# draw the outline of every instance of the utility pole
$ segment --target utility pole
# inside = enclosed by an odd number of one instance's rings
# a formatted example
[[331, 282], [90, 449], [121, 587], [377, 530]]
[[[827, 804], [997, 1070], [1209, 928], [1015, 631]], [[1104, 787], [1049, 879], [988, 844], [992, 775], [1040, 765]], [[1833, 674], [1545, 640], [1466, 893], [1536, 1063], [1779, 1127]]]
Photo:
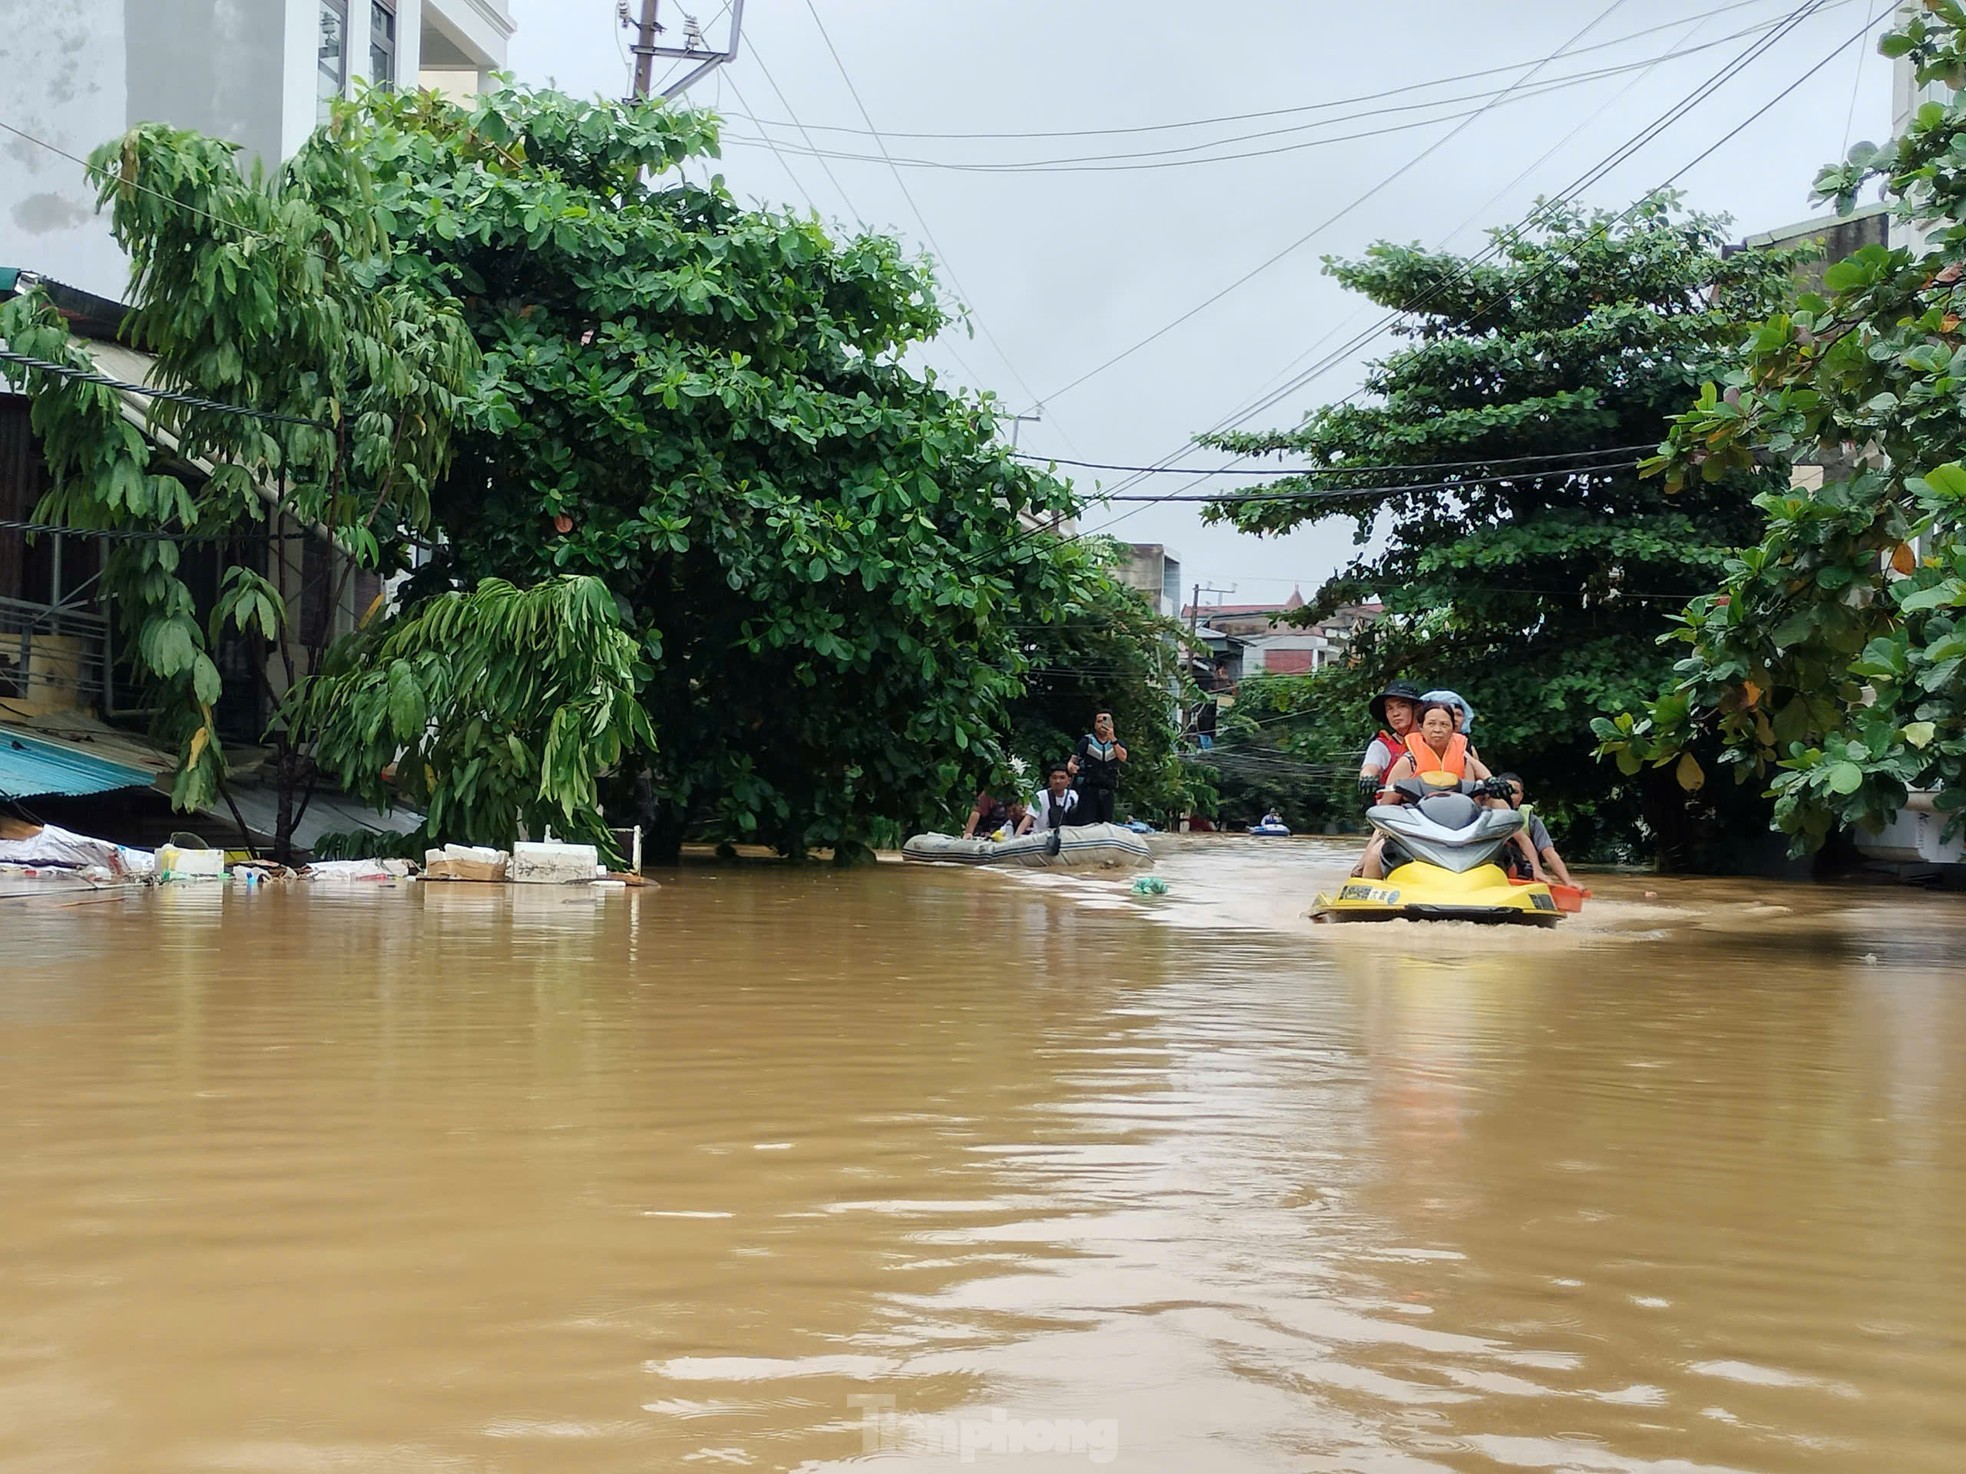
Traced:
[[1190, 608], [1190, 627], [1189, 650], [1191, 660], [1198, 645], [1198, 630], [1201, 593], [1205, 591], [1220, 594], [1234, 593], [1234, 585], [1224, 589], [1211, 586], [1205, 586], [1196, 582]]
[[[653, 64], [656, 57], [692, 62], [697, 65], [662, 90], [662, 100], [674, 100], [709, 72], [737, 58], [745, 0], [731, 0], [729, 37], [723, 50], [710, 50], [695, 19], [685, 12], [685, 44], [680, 47], [662, 47], [656, 42], [663, 29], [657, 22], [658, 0], [641, 0], [640, 22], [636, 22], [637, 39], [631, 50], [636, 59], [633, 98], [646, 100], [651, 96]], [[625, 26], [629, 24], [625, 0], [619, 13]]]
[[637, 42], [633, 49], [635, 64], [633, 95], [644, 100], [648, 97], [652, 80], [655, 40], [661, 29], [657, 22], [658, 0], [642, 0]]
[[1041, 422], [1042, 418], [1041, 407], [1038, 412], [1027, 414], [1016, 414], [1009, 417], [1012, 422], [1012, 442], [1014, 450], [1018, 448], [1018, 433], [1022, 422]]

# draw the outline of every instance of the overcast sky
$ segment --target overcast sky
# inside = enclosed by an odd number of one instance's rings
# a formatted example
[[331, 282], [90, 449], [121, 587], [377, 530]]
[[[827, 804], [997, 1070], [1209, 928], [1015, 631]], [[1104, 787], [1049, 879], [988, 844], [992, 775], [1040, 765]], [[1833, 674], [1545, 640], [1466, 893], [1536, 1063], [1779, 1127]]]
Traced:
[[[1354, 254], [1378, 238], [1477, 249], [1486, 228], [1518, 222], [1539, 195], [1557, 195], [1698, 90], [1806, 0], [1414, 0], [1372, 7], [1326, 0], [1255, 0], [1208, 6], [1162, 0], [992, 0], [815, 0], [844, 78], [806, 0], [748, 0], [740, 58], [688, 94], [726, 116], [725, 177], [738, 198], [815, 209], [830, 222], [865, 223], [938, 253], [945, 289], [972, 309], [976, 336], [952, 335], [923, 355], [941, 374], [994, 391], [1016, 410], [1043, 402], [1043, 420], [1021, 426], [1021, 446], [1062, 457], [1134, 465], [1159, 461], [1350, 338], [1377, 317], [1322, 275], [1322, 256]], [[1854, 141], [1888, 133], [1891, 73], [1868, 34], [1777, 101], [1889, 0], [1812, 0], [1808, 15], [1580, 196], [1585, 204], [1619, 208], [1674, 175], [1747, 118], [1755, 120], [1679, 182], [1693, 206], [1734, 216], [1738, 235], [1805, 219], [1812, 175]], [[1350, 524], [1334, 521], [1274, 540], [1203, 527], [1193, 504], [1092, 508], [1083, 525], [1160, 543], [1182, 557], [1186, 582], [1237, 590], [1204, 602], [1281, 599], [1298, 582], [1307, 595], [1350, 555]], [[581, 94], [626, 92], [629, 66], [614, 0], [513, 0], [512, 71]], [[1248, 424], [1282, 426], [1352, 390], [1381, 337]], [[895, 158], [995, 164], [1151, 153], [1091, 170], [994, 172], [887, 166], [845, 79]], [[692, 13], [716, 43], [729, 27], [725, 0], [662, 1], [671, 45]], [[1281, 260], [1110, 367], [1100, 368], [1287, 248]], [[1085, 134], [1314, 106], [1319, 109], [1195, 128]], [[789, 126], [764, 130], [744, 116], [803, 123], [817, 149], [867, 158], [801, 158], [808, 140]], [[1185, 476], [1156, 476], [1129, 491], [1192, 491]], [[923, 138], [899, 134], [1069, 133], [1072, 137]], [[1531, 95], [1554, 81], [1610, 67], [1627, 71]], [[1362, 96], [1458, 77], [1442, 87], [1361, 101]], [[1168, 161], [1267, 151], [1263, 156], [1165, 167]], [[1219, 467], [1225, 457], [1193, 450], [1181, 464]], [[1074, 472], [1083, 491], [1120, 474]]]

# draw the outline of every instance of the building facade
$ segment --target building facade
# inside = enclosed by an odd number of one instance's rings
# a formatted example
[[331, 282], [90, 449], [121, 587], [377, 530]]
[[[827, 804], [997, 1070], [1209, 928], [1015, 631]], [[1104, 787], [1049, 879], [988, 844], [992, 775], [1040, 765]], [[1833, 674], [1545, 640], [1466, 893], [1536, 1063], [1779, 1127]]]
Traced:
[[1182, 570], [1178, 555], [1163, 545], [1143, 543], [1125, 545], [1114, 571], [1119, 581], [1139, 592], [1159, 615], [1170, 618], [1180, 606]]
[[116, 300], [127, 292], [127, 264], [95, 210], [95, 194], [75, 160], [139, 123], [155, 120], [238, 143], [242, 158], [272, 166], [293, 154], [324, 115], [328, 97], [349, 94], [362, 82], [435, 84], [453, 95], [478, 91], [491, 71], [503, 67], [512, 24], [507, 0], [67, 0], [37, 11], [33, 23], [0, 27], [0, 77], [7, 78], [0, 119], [16, 130], [0, 140], [0, 263], [46, 272], [85, 292]]

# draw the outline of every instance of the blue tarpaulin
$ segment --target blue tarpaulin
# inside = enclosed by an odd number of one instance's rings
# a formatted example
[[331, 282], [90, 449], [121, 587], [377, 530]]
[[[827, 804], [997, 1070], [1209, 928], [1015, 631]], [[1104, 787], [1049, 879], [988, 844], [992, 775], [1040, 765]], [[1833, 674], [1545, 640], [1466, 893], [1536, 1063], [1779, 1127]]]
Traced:
[[0, 727], [0, 797], [22, 799], [51, 795], [78, 796], [153, 785], [154, 773]]

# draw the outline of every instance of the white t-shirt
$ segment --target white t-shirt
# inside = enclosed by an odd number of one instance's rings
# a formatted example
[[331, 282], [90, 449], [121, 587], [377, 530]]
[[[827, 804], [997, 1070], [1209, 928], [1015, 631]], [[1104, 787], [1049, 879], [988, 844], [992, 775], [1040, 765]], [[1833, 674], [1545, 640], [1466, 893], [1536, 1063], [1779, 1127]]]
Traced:
[[[1048, 786], [1038, 791], [1029, 801], [1027, 807], [1034, 819], [1034, 832], [1046, 831], [1053, 827], [1050, 821], [1050, 807], [1052, 798]], [[1058, 801], [1058, 807], [1061, 819], [1071, 814], [1078, 805], [1079, 795], [1076, 790], [1068, 789]]]

